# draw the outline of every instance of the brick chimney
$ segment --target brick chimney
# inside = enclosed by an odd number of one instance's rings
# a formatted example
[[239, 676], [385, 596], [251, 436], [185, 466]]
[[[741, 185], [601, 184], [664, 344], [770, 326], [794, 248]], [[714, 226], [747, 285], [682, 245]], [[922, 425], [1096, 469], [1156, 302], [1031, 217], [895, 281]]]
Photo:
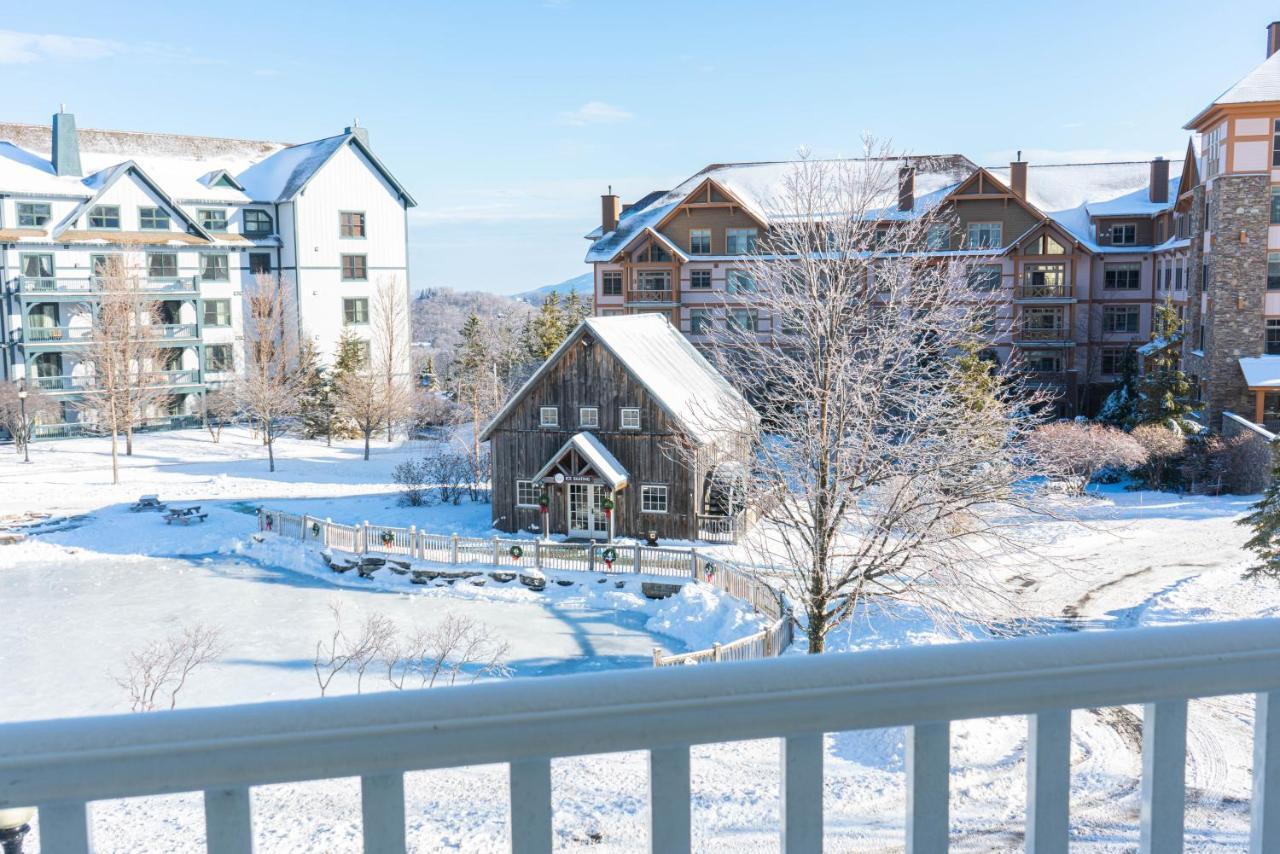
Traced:
[[609, 192], [601, 197], [602, 203], [602, 233], [607, 234], [617, 229], [621, 213], [621, 201], [619, 196], [611, 192], [613, 188], [609, 187]]
[[77, 131], [74, 115], [65, 111], [65, 106], [60, 106], [60, 111], [52, 116], [52, 152], [51, 161], [55, 174], [62, 176], [70, 176], [79, 177], [83, 174], [81, 165]]
[[898, 211], [909, 211], [913, 210], [915, 202], [914, 190], [915, 168], [911, 166], [901, 166], [899, 172], [898, 205]]
[[1010, 163], [1010, 188], [1013, 193], [1020, 198], [1025, 198], [1027, 191], [1028, 163], [1021, 158], [1021, 151], [1019, 151], [1017, 160]]
[[1169, 185], [1169, 161], [1161, 157], [1157, 157], [1151, 162], [1150, 175], [1149, 200], [1154, 203], [1167, 203], [1169, 199], [1168, 193]]
[[1280, 21], [1269, 24], [1267, 31], [1267, 57], [1269, 58], [1280, 50]]

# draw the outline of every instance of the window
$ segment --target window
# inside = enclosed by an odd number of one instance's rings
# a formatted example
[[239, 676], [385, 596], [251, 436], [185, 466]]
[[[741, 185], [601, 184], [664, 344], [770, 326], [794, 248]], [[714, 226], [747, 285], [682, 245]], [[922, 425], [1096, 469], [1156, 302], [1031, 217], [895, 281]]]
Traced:
[[1053, 236], [1046, 234], [1037, 238], [1029, 245], [1028, 245], [1024, 254], [1029, 255], [1039, 255], [1043, 256], [1050, 255], [1062, 255], [1066, 254], [1065, 248]]
[[1117, 375], [1125, 372], [1127, 363], [1133, 358], [1133, 351], [1129, 348], [1102, 348], [1100, 356], [1100, 369], [1102, 374]]
[[758, 314], [755, 310], [745, 309], [733, 309], [727, 313], [727, 320], [732, 327], [740, 330], [749, 331], [758, 331]]
[[1274, 225], [1280, 224], [1280, 186], [1274, 186], [1271, 188], [1270, 205], [1270, 223]]
[[1056, 373], [1062, 371], [1063, 363], [1060, 351], [1046, 350], [1044, 351], [1022, 351], [1022, 361], [1028, 371], [1043, 373]]
[[91, 209], [89, 216], [89, 227], [95, 229], [120, 229], [120, 210], [119, 206], [98, 205]]
[[735, 255], [747, 254], [755, 250], [758, 231], [754, 228], [731, 228], [726, 230], [726, 254]]
[[269, 274], [272, 270], [271, 253], [259, 253], [255, 252], [248, 255], [250, 273], [255, 275], [260, 274]]
[[709, 290], [712, 285], [712, 272], [709, 270], [692, 270], [690, 273], [690, 289]]
[[341, 279], [351, 281], [367, 281], [367, 255], [349, 255], [343, 254], [341, 258]]
[[228, 344], [213, 344], [205, 346], [205, 371], [214, 373], [234, 371], [233, 353], [232, 345]]
[[139, 229], [144, 230], [168, 230], [170, 226], [170, 218], [167, 211], [159, 207], [139, 207]]
[[635, 273], [634, 290], [640, 292], [658, 292], [664, 294], [671, 291], [671, 275], [669, 271], [651, 270], [640, 270]]
[[927, 232], [926, 243], [928, 249], [933, 250], [945, 250], [950, 248], [950, 227], [946, 224], [936, 223], [930, 225]]
[[353, 351], [355, 358], [355, 363], [357, 367], [365, 367], [370, 363], [371, 353], [371, 346], [369, 341], [365, 340], [360, 340], [354, 344]]
[[1105, 290], [1137, 290], [1140, 286], [1140, 279], [1141, 265], [1137, 263], [1124, 263], [1120, 264], [1108, 264], [1104, 265], [1103, 285]]
[[41, 227], [46, 225], [51, 218], [51, 206], [47, 203], [17, 203], [17, 219], [19, 227]]
[[620, 419], [621, 429], [628, 430], [640, 430], [640, 408], [622, 408], [620, 411]]
[[702, 255], [711, 254], [711, 229], [691, 229], [689, 233], [689, 238], [690, 254], [697, 254]]
[[1183, 267], [1179, 266], [1174, 269], [1174, 291], [1180, 291], [1184, 290], [1184, 272]]
[[153, 279], [174, 278], [178, 277], [178, 264], [177, 255], [173, 253], [148, 253], [146, 257], [148, 277]]
[[1276, 120], [1274, 124], [1273, 135], [1273, 167], [1280, 167], [1280, 120]]
[[729, 269], [726, 275], [726, 293], [755, 293], [757, 289], [754, 277], [750, 271], [739, 269]]
[[1033, 264], [1024, 266], [1024, 297], [1060, 297], [1066, 295], [1065, 266], [1060, 264]]
[[590, 428], [599, 428], [599, 411], [597, 407], [579, 407], [579, 426]]
[[1103, 307], [1103, 331], [1111, 333], [1137, 333], [1139, 329], [1140, 307], [1136, 305], [1108, 305]]
[[202, 227], [206, 230], [212, 232], [226, 232], [228, 227], [226, 213], [225, 209], [198, 209], [197, 216]]
[[1267, 290], [1280, 290], [1280, 253], [1268, 253]]
[[516, 480], [516, 505], [522, 507], [540, 507], [539, 500], [541, 496], [541, 490], [540, 485], [530, 480]]
[[1280, 318], [1270, 318], [1266, 320], [1266, 337], [1265, 346], [1267, 355], [1280, 355]]
[[[25, 253], [20, 256], [20, 267], [22, 276], [37, 279], [51, 279], [54, 275], [54, 255], [45, 253]], [[28, 283], [23, 287], [40, 287], [41, 283]], [[49, 289], [54, 286], [54, 282], [48, 282], [43, 285]]]
[[621, 271], [604, 271], [601, 277], [601, 292], [603, 296], [621, 296], [623, 276]]
[[642, 254], [641, 260], [647, 260], [653, 262], [660, 262], [664, 263], [672, 261], [672, 257], [665, 247], [661, 246], [656, 243], [654, 243], [649, 246], [647, 257]]
[[970, 222], [967, 228], [967, 249], [981, 249], [998, 248], [1003, 246], [1002, 231], [1002, 222]]
[[253, 209], [247, 209], [243, 212], [244, 234], [252, 236], [270, 235], [273, 230], [273, 222], [271, 216], [265, 211]]
[[712, 326], [712, 319], [711, 312], [707, 309], [692, 309], [690, 312], [690, 334], [705, 334], [711, 330]]
[[1022, 334], [1024, 338], [1032, 340], [1057, 340], [1063, 338], [1066, 333], [1064, 318], [1064, 314], [1061, 308], [1028, 307], [1022, 311]]
[[123, 260], [120, 254], [114, 253], [110, 254], [95, 254], [90, 256], [90, 264], [92, 272], [95, 277], [104, 276], [109, 274], [118, 275], [122, 273]]
[[1002, 268], [998, 265], [981, 265], [970, 270], [968, 274], [968, 284], [971, 289], [982, 291], [993, 291], [999, 289], [1002, 283]]
[[206, 281], [229, 281], [229, 256], [224, 253], [201, 253], [200, 258], [200, 276]]
[[346, 238], [361, 239], [366, 237], [366, 225], [365, 212], [340, 212], [340, 238]]
[[368, 298], [343, 298], [343, 325], [360, 325], [368, 323]]
[[641, 485], [641, 513], [664, 514], [668, 512], [668, 487], [664, 485]]
[[203, 322], [205, 326], [218, 327], [226, 327], [231, 325], [231, 308], [229, 299], [211, 299], [204, 302], [204, 315]]
[[1125, 245], [1136, 245], [1136, 225], [1131, 223], [1125, 224], [1114, 224], [1110, 226], [1110, 241], [1112, 245], [1122, 246]]
[[541, 427], [546, 428], [554, 428], [559, 426], [558, 415], [558, 408], [553, 406], [544, 406], [539, 408], [539, 422]]

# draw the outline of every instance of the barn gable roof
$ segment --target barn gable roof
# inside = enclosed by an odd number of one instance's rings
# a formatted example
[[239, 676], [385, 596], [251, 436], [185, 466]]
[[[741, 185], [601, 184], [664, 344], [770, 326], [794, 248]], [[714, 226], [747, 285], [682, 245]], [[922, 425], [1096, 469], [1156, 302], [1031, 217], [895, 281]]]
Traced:
[[758, 416], [745, 399], [664, 316], [652, 314], [594, 318], [585, 319], [516, 393], [507, 402], [481, 434], [481, 441], [487, 440], [498, 426], [527, 395], [568, 350], [589, 333], [616, 358], [664, 411], [692, 439], [703, 444], [713, 443], [721, 433], [743, 430], [758, 421]]

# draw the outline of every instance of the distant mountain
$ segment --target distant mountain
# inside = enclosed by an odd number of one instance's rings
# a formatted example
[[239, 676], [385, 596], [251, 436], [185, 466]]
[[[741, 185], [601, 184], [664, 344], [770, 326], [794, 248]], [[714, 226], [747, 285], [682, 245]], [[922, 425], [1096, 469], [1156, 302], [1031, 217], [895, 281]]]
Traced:
[[521, 300], [532, 305], [540, 305], [547, 295], [554, 291], [564, 298], [572, 291], [577, 291], [582, 299], [590, 301], [594, 288], [593, 272], [588, 272], [555, 284], [548, 285], [532, 290], [511, 295], [513, 299]]

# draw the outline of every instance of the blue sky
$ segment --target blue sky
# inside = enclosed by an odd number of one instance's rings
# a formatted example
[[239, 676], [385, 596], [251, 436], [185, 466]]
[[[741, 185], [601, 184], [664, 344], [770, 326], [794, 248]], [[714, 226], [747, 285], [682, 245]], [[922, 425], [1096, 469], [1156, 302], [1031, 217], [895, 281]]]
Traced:
[[652, 189], [667, 188], [710, 162], [786, 159], [803, 146], [822, 156], [855, 153], [861, 133], [870, 132], [911, 153], [961, 152], [986, 165], [1006, 162], [1017, 148], [1037, 162], [1144, 158], [1185, 149], [1184, 121], [1264, 58], [1265, 25], [1280, 13], [1276, 0], [1231, 0], [1207, 23], [1202, 2], [1121, 3], [1084, 0], [1069, 4], [900, 0], [893, 4], [804, 0], [619, 3], [552, 0], [497, 2], [220, 2], [215, 8], [176, 3], [63, 0], [58, 4], [8, 3], [0, 32], [1, 120], [43, 122], [64, 101], [82, 126], [301, 141], [337, 133], [355, 117], [370, 130], [373, 146], [419, 200], [410, 222], [412, 285], [515, 292], [585, 273], [583, 234], [598, 223], [600, 195], [610, 183], [628, 201]]

